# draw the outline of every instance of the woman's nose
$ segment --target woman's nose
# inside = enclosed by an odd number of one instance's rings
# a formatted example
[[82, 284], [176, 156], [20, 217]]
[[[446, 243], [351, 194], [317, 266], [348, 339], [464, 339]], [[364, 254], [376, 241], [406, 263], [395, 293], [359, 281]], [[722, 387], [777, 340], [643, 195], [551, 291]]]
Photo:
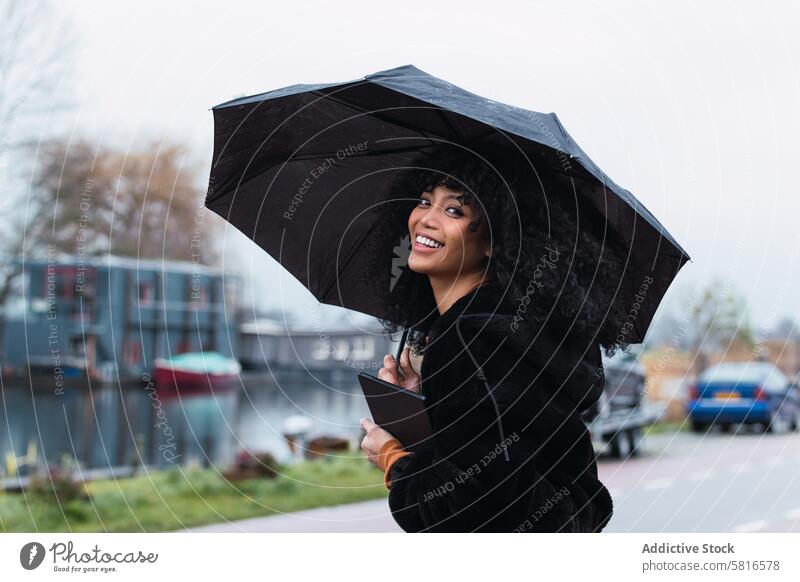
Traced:
[[420, 224], [425, 227], [432, 230], [437, 229], [439, 226], [438, 219], [435, 215], [435, 208], [433, 212], [429, 211], [424, 214], [420, 220]]

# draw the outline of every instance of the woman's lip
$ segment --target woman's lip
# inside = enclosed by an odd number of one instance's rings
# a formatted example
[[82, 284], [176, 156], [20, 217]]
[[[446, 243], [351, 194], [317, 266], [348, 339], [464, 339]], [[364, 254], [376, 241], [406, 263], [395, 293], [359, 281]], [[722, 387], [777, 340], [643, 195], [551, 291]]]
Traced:
[[425, 251], [435, 251], [439, 250], [444, 247], [433, 248], [425, 245], [415, 240], [413, 244], [413, 248], [414, 250]]

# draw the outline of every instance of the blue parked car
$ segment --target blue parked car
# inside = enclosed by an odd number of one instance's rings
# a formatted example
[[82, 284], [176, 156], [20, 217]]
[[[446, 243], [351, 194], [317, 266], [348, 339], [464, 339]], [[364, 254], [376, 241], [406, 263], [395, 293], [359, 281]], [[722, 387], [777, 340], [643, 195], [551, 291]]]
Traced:
[[795, 383], [790, 381], [776, 366], [767, 362], [731, 362], [718, 364], [707, 369], [698, 376], [697, 383], [689, 390], [688, 411], [693, 431], [701, 433], [716, 423], [724, 431], [730, 430], [732, 423], [759, 424], [767, 432], [773, 432], [777, 423], [785, 422], [791, 430], [797, 430], [800, 423], [800, 391]]

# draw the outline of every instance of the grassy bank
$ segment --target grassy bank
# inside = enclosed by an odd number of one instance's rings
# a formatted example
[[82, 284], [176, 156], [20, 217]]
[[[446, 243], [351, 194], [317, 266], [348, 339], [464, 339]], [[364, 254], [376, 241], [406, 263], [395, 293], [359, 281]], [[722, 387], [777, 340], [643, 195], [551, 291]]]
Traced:
[[18, 494], [0, 494], [0, 531], [13, 532], [76, 532], [99, 531], [120, 532], [165, 531], [206, 524], [386, 497], [382, 473], [361, 456], [336, 455], [323, 460], [308, 461], [284, 467], [279, 477], [255, 479], [234, 483], [226, 481], [213, 469], [194, 469], [178, 468], [148, 473], [125, 479], [96, 481], [86, 484], [90, 499], [75, 499], [59, 506], [54, 497], [50, 499], [40, 494], [35, 499]]
[[643, 433], [645, 436], [649, 434], [661, 434], [673, 432], [690, 432], [690, 424], [688, 420], [682, 420], [678, 421], [669, 421], [659, 422], [643, 428]]

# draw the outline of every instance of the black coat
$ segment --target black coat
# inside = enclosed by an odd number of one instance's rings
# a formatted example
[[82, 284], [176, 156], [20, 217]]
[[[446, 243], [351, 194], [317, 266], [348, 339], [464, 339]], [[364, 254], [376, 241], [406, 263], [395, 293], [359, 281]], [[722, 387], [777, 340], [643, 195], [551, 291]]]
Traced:
[[392, 467], [389, 503], [394, 519], [406, 532], [599, 532], [606, 526], [613, 512], [611, 495], [598, 479], [596, 461], [588, 430], [579, 413], [598, 400], [604, 384], [599, 343], [545, 328], [539, 334], [523, 319], [525, 307], [509, 306], [498, 283], [490, 282], [460, 298], [432, 324], [420, 369], [421, 388], [435, 436], [433, 449], [399, 458]]

